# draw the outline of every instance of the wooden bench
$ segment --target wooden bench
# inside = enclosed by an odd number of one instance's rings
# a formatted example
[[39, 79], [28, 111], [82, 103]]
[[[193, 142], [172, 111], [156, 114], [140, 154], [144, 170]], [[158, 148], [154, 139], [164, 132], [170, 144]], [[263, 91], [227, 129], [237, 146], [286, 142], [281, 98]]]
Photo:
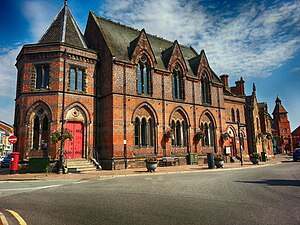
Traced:
[[163, 166], [175, 166], [177, 162], [177, 165], [179, 165], [179, 159], [174, 157], [162, 157], [162, 160], [161, 161]]

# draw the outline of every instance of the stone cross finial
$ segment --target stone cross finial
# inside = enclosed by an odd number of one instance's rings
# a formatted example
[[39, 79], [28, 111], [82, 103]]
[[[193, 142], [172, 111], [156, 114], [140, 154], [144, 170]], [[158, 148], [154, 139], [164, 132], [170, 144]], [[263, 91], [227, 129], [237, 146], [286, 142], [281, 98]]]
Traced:
[[67, 6], [67, 0], [64, 0], [64, 5]]

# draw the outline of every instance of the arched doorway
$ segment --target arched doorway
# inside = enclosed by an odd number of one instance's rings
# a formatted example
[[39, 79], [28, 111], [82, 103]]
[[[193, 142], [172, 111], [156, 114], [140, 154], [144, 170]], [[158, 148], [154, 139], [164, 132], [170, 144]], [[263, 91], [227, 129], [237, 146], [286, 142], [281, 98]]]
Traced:
[[71, 140], [66, 140], [65, 143], [65, 148], [64, 148], [66, 156], [65, 155], [66, 159], [73, 159], [82, 158], [83, 156], [83, 140], [84, 134], [83, 125], [81, 122], [72, 121], [68, 122], [67, 122], [65, 126], [65, 130], [73, 134], [73, 139]]
[[225, 154], [231, 156], [232, 156], [232, 157], [237, 155], [236, 142], [235, 137], [235, 133], [233, 129], [234, 128], [229, 127], [227, 130], [227, 134], [229, 135], [228, 139], [225, 140], [223, 145], [225, 149]]
[[64, 127], [65, 131], [69, 132], [71, 133], [73, 137], [71, 140], [67, 140], [64, 142], [64, 146], [65, 158], [68, 159], [77, 159], [86, 157], [88, 153], [87, 154], [88, 138], [88, 134], [89, 134], [87, 114], [84, 110], [85, 109], [81, 107], [77, 104], [73, 104], [73, 105], [68, 107], [69, 109], [66, 114], [66, 122]]

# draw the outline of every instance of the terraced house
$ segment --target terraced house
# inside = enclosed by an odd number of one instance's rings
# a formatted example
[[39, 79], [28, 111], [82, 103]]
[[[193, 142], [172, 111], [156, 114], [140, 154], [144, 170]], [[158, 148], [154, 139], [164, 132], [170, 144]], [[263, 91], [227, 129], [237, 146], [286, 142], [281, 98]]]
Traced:
[[18, 56], [17, 63], [18, 74], [15, 123], [15, 129], [20, 141], [16, 145], [16, 150], [21, 152], [21, 157], [40, 156], [48, 156], [57, 160], [60, 143], [51, 143], [50, 134], [55, 131], [67, 130], [73, 134], [74, 139], [65, 141], [64, 149], [67, 161], [78, 158], [88, 159], [99, 154], [99, 161], [104, 169], [117, 169], [143, 166], [146, 157], [155, 155], [159, 157], [173, 156], [179, 159], [179, 164], [188, 164], [191, 154], [204, 161], [207, 152], [217, 152], [231, 156], [248, 154], [247, 131], [240, 128], [246, 125], [245, 116], [246, 99], [243, 79], [238, 80], [235, 87], [228, 87], [228, 75], [218, 76], [210, 66], [204, 50], [198, 53], [194, 48], [181, 45], [177, 40], [171, 41], [149, 34], [144, 29], [137, 30], [103, 18], [90, 11], [84, 36], [81, 32], [66, 3], [37, 44], [24, 45]]

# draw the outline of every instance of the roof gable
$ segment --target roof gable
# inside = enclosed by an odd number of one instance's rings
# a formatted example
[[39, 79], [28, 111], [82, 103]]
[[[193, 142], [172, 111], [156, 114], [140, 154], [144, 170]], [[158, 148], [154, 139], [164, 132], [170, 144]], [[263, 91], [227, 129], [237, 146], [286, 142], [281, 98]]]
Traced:
[[129, 47], [129, 58], [137, 63], [137, 57], [140, 55], [141, 51], [145, 51], [149, 54], [147, 54], [151, 59], [154, 65], [152, 66], [156, 66], [157, 62], [155, 58], [155, 57], [154, 53], [152, 49], [146, 33], [144, 29], [142, 29], [138, 37], [131, 41]]
[[174, 65], [175, 67], [175, 63], [179, 61], [185, 74], [188, 72], [188, 69], [183, 55], [179, 44], [177, 40], [175, 40], [172, 46], [162, 52], [162, 58], [166, 69], [167, 69], [172, 72]]

